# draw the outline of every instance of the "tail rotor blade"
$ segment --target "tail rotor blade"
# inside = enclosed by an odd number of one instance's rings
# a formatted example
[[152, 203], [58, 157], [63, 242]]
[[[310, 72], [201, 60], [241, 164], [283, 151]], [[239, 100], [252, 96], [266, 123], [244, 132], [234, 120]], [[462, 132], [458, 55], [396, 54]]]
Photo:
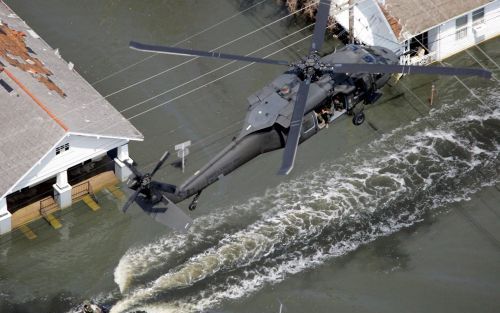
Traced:
[[135, 200], [139, 193], [141, 189], [139, 187], [134, 193], [127, 201], [123, 207], [122, 210], [124, 213], [128, 210], [131, 205]]
[[163, 164], [168, 158], [170, 153], [168, 152], [170, 151], [166, 151], [162, 156], [157, 164], [151, 173], [151, 177], [160, 169]]
[[305, 110], [311, 79], [307, 78], [306, 80], [302, 81], [298, 91], [297, 98], [292, 115], [292, 118], [283, 156], [282, 165], [278, 172], [279, 175], [288, 175], [293, 168], [297, 149], [301, 131], [302, 122]]
[[137, 168], [126, 160], [123, 163], [131, 170], [136, 177], [141, 177], [144, 175], [138, 171]]

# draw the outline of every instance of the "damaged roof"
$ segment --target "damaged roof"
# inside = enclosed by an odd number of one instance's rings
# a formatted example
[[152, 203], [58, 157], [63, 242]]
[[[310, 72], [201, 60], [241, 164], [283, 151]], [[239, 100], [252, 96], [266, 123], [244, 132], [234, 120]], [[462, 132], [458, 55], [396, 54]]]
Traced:
[[493, 0], [417, 0], [385, 0], [385, 5], [380, 5], [392, 29], [398, 40], [403, 41], [421, 33], [437, 25], [439, 25], [451, 19], [459, 16], [474, 9], [490, 3]]
[[22, 20], [0, 0], [0, 161], [0, 198], [58, 142], [68, 133], [136, 140], [143, 140], [143, 135], [87, 82]]

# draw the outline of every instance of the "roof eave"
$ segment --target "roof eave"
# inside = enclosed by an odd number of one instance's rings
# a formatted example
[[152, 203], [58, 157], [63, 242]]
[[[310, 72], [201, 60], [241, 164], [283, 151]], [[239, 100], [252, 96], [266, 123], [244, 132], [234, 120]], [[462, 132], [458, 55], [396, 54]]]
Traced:
[[144, 137], [143, 136], [133, 137], [124, 136], [112, 135], [99, 134], [87, 133], [71, 131], [70, 132], [69, 130], [68, 135], [74, 135], [90, 137], [103, 138], [118, 139], [127, 140], [140, 141], [144, 141]]
[[411, 38], [410, 36], [408, 39], [406, 39], [403, 37], [401, 37], [403, 33], [402, 31], [400, 35], [397, 39], [401, 44], [405, 42], [405, 41], [409, 39], [424, 33], [430, 30], [447, 23], [450, 21], [457, 19], [459, 17], [484, 7], [488, 6], [491, 2], [484, 4], [474, 8], [470, 10], [457, 15], [437, 24], [420, 31], [418, 33], [412, 34], [410, 33]]

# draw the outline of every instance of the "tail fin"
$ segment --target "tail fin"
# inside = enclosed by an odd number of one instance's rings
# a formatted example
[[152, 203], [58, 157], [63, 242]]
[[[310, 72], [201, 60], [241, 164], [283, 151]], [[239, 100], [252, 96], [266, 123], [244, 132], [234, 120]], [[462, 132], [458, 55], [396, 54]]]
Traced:
[[181, 209], [165, 196], [163, 195], [160, 201], [154, 204], [142, 197], [137, 197], [136, 201], [143, 210], [146, 213], [151, 216], [154, 220], [167, 226], [174, 230], [181, 232], [187, 232], [189, 228], [193, 223], [193, 220]]

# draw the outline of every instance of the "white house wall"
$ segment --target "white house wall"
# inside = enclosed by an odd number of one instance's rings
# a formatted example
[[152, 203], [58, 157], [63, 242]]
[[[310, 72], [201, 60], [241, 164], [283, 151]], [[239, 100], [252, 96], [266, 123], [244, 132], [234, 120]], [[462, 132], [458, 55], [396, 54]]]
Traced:
[[430, 30], [428, 34], [429, 44], [429, 49], [436, 52], [436, 56], [439, 61], [479, 43], [494, 37], [500, 35], [500, 27], [497, 26], [500, 24], [500, 1], [497, 0], [485, 6], [485, 14], [484, 18], [485, 22], [482, 28], [478, 30], [478, 28], [472, 26], [472, 12], [468, 12], [467, 32], [467, 36], [457, 40], [455, 35], [456, 31], [456, 19], [450, 20], [439, 26]]
[[[12, 190], [11, 192], [19, 190], [25, 187], [32, 186], [55, 176], [59, 173], [71, 167], [79, 164], [87, 160], [105, 155], [108, 151], [120, 146], [128, 143], [128, 139], [104, 138], [91, 137], [89, 136], [75, 135], [70, 133], [65, 137], [36, 165], [31, 170]], [[60, 154], [56, 155], [56, 148], [62, 146], [69, 142], [69, 150], [65, 151], [63, 150]]]
[[[366, 44], [369, 45], [383, 46], [395, 52], [401, 49], [401, 47], [390, 26], [376, 1], [377, 0], [355, 0], [356, 5], [354, 7], [354, 37]], [[347, 9], [346, 0], [333, 0], [334, 6], [333, 4], [330, 13], [343, 28], [349, 31], [349, 10]], [[342, 8], [339, 13], [339, 7]]]

